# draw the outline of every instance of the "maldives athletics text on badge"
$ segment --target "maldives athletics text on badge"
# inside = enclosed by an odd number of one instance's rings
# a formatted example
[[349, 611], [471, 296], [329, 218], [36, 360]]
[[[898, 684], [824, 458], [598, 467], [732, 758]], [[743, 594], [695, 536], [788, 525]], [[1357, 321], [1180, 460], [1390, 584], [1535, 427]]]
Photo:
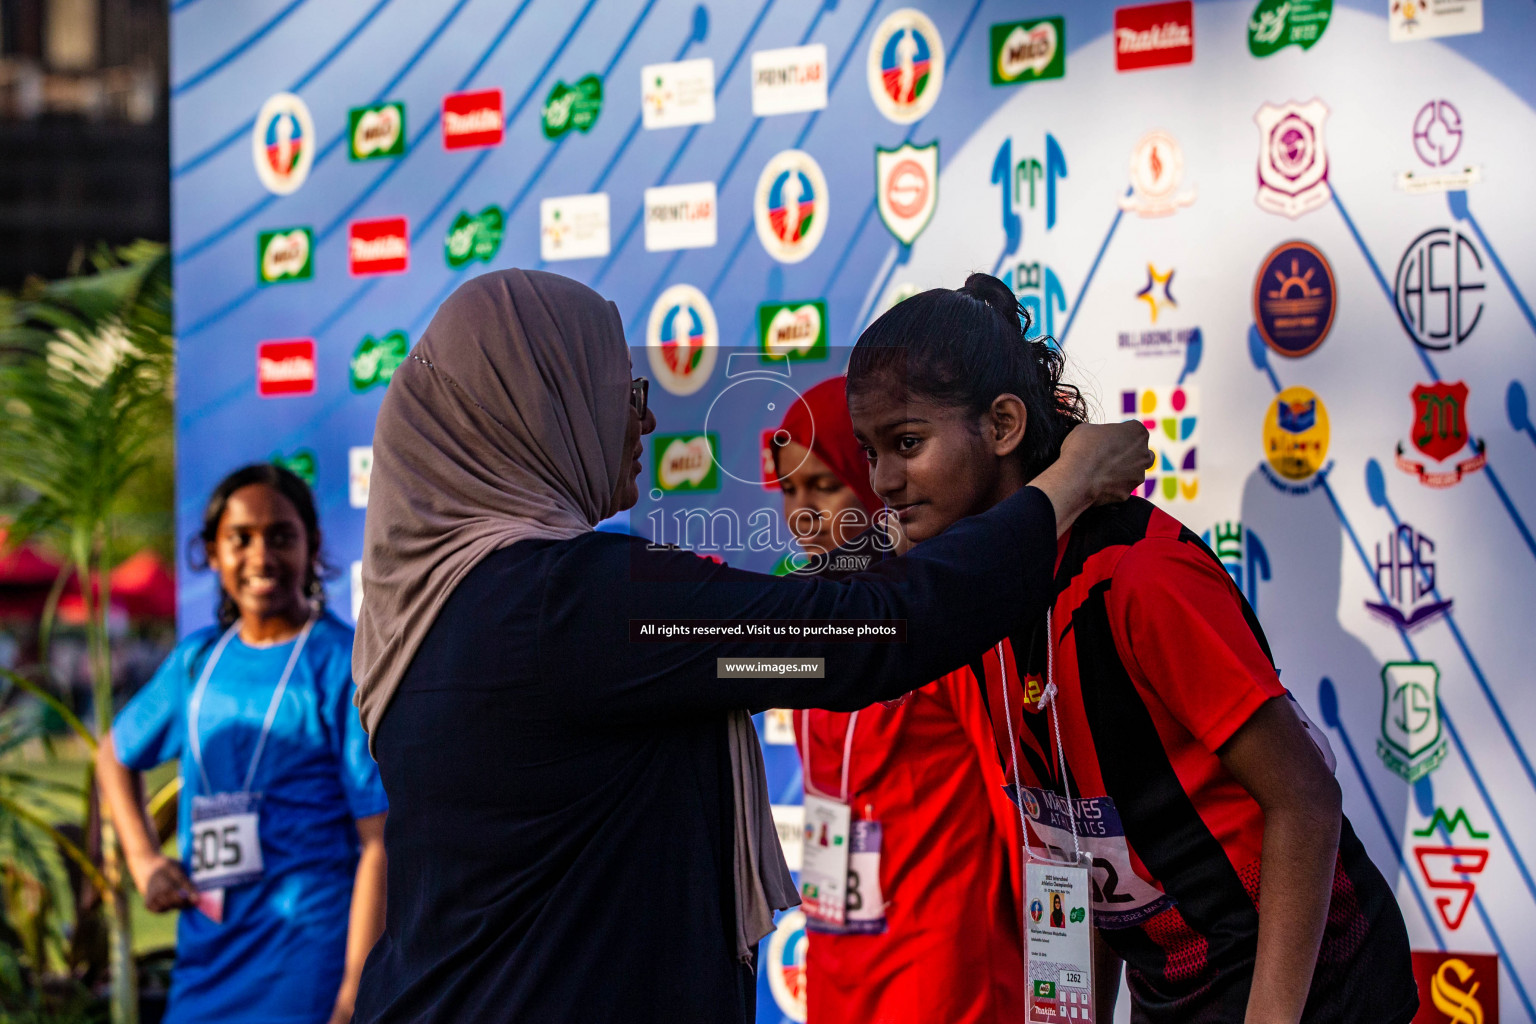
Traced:
[[406, 272], [409, 264], [409, 241], [407, 220], [403, 216], [367, 221], [353, 222], [349, 227], [349, 270], [355, 276]]

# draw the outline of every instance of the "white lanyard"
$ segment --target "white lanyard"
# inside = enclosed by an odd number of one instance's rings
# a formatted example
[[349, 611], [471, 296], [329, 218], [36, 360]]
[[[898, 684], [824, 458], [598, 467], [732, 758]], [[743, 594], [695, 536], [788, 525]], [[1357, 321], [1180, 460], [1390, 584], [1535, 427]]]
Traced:
[[1002, 679], [1002, 690], [1015, 789], [1018, 798], [1015, 802], [1018, 810], [1025, 849], [1029, 859], [1065, 866], [1076, 866], [1081, 860], [1082, 853], [1075, 818], [1075, 808], [1070, 789], [1069, 773], [1064, 755], [1059, 723], [1058, 690], [1054, 683], [1054, 637], [1051, 610], [1046, 611], [1047, 649], [1046, 685], [1040, 701], [1042, 707], [1049, 706], [1055, 738], [1056, 752], [1064, 786], [1076, 860], [1067, 862], [1036, 855], [1030, 845], [1022, 798], [1022, 782], [1018, 767], [1017, 752], [1018, 746], [1008, 699], [1006, 665], [1001, 641], [996, 647]]
[[[859, 712], [855, 711], [850, 715], [845, 734], [840, 786], [840, 802], [847, 804], [849, 800], [849, 788], [851, 753], [855, 727]], [[810, 752], [811, 748], [811, 740], [809, 722], [809, 710], [802, 710], [802, 726], [801, 731], [804, 743], [803, 758], [804, 789], [815, 796], [825, 796], [815, 787], [812, 777]]]
[[[192, 755], [199, 771], [205, 794], [212, 794], [214, 790], [206, 773], [200, 744], [199, 715], [203, 696], [212, 673], [228, 644], [238, 632], [239, 626], [237, 621], [221, 637], [206, 662], [189, 702], [189, 737]], [[313, 614], [301, 630], [268, 707], [263, 725], [241, 792], [247, 794], [250, 790], [269, 734], [286, 688], [315, 622]]]

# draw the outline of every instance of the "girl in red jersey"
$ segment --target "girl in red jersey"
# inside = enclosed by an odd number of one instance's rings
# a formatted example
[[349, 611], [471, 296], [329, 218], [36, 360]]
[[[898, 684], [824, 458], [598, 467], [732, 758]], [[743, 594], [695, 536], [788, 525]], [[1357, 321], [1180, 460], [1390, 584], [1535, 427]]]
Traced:
[[[1408, 1024], [1418, 1007], [1405, 928], [1392, 894], [1342, 814], [1340, 789], [1280, 682], [1258, 621], [1216, 558], [1190, 531], [1153, 505], [1136, 498], [1086, 512], [1059, 544], [1056, 603], [1045, 621], [1021, 621], [1006, 640], [976, 657], [974, 672], [984, 683], [998, 754], [1034, 846], [1072, 850], [1075, 832], [1091, 862], [1097, 1003], [1094, 1021], [1110, 1021], [1123, 962], [1136, 1023]], [[1028, 322], [1011, 291], [997, 279], [976, 273], [961, 290], [933, 289], [896, 305], [864, 332], [850, 359], [847, 390], [855, 431], [872, 465], [872, 487], [899, 518], [907, 543], [919, 543], [1008, 496], [1056, 459], [1061, 441], [1086, 415], [1077, 389], [1061, 383], [1062, 357], [1045, 342], [1027, 340]]]
[[[830, 930], [808, 917], [807, 995], [809, 1024], [1000, 1024], [1023, 1019], [1022, 946], [1018, 905], [1010, 879], [1018, 879], [1019, 819], [1006, 796], [981, 693], [969, 671], [962, 670], [928, 684], [895, 708], [875, 705], [852, 714], [817, 710], [793, 713], [807, 791], [849, 804], [857, 832], [854, 850], [879, 821], [878, 868], [847, 894], [848, 918], [840, 930]], [[841, 376], [812, 387], [788, 410], [773, 451], [782, 486], [786, 519], [808, 555], [821, 556], [838, 547], [850, 552], [882, 504], [870, 488], [867, 462], [852, 434]], [[868, 852], [850, 865], [856, 873], [870, 862]], [[826, 568], [819, 558], [806, 571]]]

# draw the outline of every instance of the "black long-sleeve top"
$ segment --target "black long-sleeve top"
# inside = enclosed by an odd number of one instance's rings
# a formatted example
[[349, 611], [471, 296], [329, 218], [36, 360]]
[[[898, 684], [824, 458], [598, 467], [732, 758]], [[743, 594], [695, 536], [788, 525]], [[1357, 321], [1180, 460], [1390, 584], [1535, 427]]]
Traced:
[[[842, 580], [761, 576], [622, 535], [593, 533], [568, 541], [521, 541], [486, 558], [459, 584], [418, 651], [377, 731], [376, 750], [391, 809], [385, 832], [389, 863], [385, 933], [367, 960], [356, 1009], [357, 1022], [748, 1022], [754, 1017], [755, 979], [735, 958], [731, 854], [734, 805], [725, 713], [741, 708], [806, 707], [852, 710], [911, 690], [968, 661], [1018, 621], [1044, 612], [1055, 555], [1055, 515], [1044, 493], [1027, 487], [987, 512], [964, 521], [914, 551]], [[630, 619], [886, 619], [906, 621], [906, 643], [631, 642]], [[752, 656], [825, 657], [823, 679], [717, 678], [716, 658]]]

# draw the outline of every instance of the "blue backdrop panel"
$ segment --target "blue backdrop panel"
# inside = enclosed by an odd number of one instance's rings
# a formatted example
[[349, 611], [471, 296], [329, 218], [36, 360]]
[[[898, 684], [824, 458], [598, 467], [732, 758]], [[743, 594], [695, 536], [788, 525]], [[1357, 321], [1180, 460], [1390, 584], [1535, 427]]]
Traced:
[[[312, 475], [323, 519], [334, 607], [354, 608], [372, 426], [392, 365], [458, 283], [489, 268], [539, 266], [583, 279], [616, 301], [660, 419], [634, 513], [613, 524], [768, 572], [788, 554], [777, 491], [762, 481], [761, 443], [800, 390], [840, 370], [862, 327], [903, 296], [985, 269], [1005, 278], [1053, 339], [1102, 417], [1147, 419], [1160, 454], [1147, 493], [1209, 539], [1259, 611], [1287, 684], [1329, 736], [1355, 828], [1397, 889], [1426, 982], [1437, 977], [1448, 1007], [1475, 1003], [1485, 1020], [1536, 1021], [1536, 766], [1536, 701], [1526, 680], [1536, 657], [1536, 439], [1526, 390], [1536, 385], [1536, 223], [1528, 179], [1536, 128], [1536, 6], [1524, 0], [1473, 0], [1450, 13], [1382, 0], [1144, 4], [932, 0], [910, 9], [889, 0], [518, 0], [180, 0], [172, 5], [173, 187], [178, 340], [178, 530], [192, 537], [210, 487], [236, 464], [275, 457]], [[804, 936], [791, 914], [763, 951], [761, 1020], [802, 1020]], [[762, 721], [772, 795], [794, 860], [801, 773], [782, 715]], [[215, 581], [184, 569], [179, 588], [184, 631], [209, 620]], [[1424, 1021], [1475, 1020], [1438, 1008], [1427, 999]]]

